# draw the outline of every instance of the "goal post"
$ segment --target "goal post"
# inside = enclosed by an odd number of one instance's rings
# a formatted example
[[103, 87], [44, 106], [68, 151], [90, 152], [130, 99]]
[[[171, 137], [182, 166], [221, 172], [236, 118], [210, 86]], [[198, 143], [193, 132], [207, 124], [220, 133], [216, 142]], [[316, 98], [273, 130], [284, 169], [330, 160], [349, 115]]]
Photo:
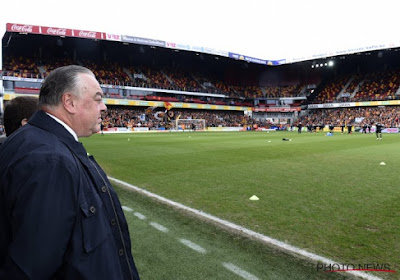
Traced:
[[173, 128], [176, 130], [181, 130], [186, 131], [184, 130], [191, 131], [204, 131], [206, 128], [206, 124], [205, 119], [176, 119], [174, 123], [175, 127]]

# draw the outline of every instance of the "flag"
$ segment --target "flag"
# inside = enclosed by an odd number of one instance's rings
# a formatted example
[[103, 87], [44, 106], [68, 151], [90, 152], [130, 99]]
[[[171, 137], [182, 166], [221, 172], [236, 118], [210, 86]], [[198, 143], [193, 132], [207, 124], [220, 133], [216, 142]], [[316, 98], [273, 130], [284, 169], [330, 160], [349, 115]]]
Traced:
[[172, 107], [173, 107], [171, 103], [166, 101], [165, 103], [164, 101], [164, 107], [167, 108], [165, 109], [169, 111]]

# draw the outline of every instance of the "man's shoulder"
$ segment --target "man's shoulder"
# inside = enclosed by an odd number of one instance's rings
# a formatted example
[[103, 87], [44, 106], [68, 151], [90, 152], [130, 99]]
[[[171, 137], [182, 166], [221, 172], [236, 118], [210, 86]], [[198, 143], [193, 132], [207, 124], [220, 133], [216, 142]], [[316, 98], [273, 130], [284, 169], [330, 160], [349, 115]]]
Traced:
[[55, 135], [50, 132], [41, 129], [34, 126], [27, 125], [13, 133], [5, 143], [1, 146], [0, 153], [0, 162], [6, 161], [8, 164], [17, 163], [26, 163], [30, 162], [33, 163], [39, 161], [72, 161], [73, 159], [71, 152], [65, 144]]
[[58, 137], [54, 134], [50, 132], [32, 125], [28, 124], [19, 129], [15, 132], [9, 137], [10, 139], [6, 142], [10, 142], [9, 147], [17, 146], [21, 148], [27, 146], [31, 147], [38, 146], [40, 147], [47, 144], [51, 146], [55, 146], [59, 145], [60, 141]]

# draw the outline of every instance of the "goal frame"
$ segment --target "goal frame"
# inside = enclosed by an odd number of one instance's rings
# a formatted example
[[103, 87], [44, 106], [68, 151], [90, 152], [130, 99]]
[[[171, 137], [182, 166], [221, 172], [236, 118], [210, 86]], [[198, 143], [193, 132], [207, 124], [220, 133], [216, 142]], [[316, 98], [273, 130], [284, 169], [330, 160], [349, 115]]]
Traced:
[[[180, 131], [178, 130], [184, 131], [202, 131], [206, 130], [206, 123], [205, 119], [178, 119], [174, 121], [174, 129]], [[195, 124], [195, 128], [194, 130], [192, 129], [192, 125], [193, 123]]]

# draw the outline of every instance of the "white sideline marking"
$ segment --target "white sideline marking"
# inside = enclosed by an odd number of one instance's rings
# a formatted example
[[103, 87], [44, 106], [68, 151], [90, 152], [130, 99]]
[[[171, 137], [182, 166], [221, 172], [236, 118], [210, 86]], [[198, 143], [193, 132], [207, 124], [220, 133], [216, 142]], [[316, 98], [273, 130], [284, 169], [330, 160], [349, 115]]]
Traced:
[[247, 280], [259, 280], [259, 278], [242, 269], [231, 263], [223, 263], [223, 266], [227, 269], [236, 274]]
[[[145, 195], [152, 198], [169, 205], [186, 211], [210, 221], [214, 222], [244, 235], [246, 235], [259, 240], [265, 243], [272, 245], [281, 249], [282, 250], [299, 255], [315, 262], [319, 262], [328, 265], [340, 262], [338, 262], [316, 254], [307, 251], [278, 240], [253, 231], [243, 227], [217, 217], [206, 213], [202, 211], [191, 208], [184, 205], [165, 198], [120, 180], [112, 177], [108, 177], [108, 179], [123, 186], [127, 187], [137, 192]], [[383, 280], [383, 279], [364, 272], [358, 271], [346, 271], [346, 273], [368, 280]]]
[[126, 211], [131, 212], [134, 210], [126, 206], [122, 206], [122, 209]]
[[145, 220], [147, 217], [144, 215], [138, 212], [135, 212], [134, 215], [135, 216], [141, 220]]
[[194, 243], [189, 240], [183, 239], [178, 240], [183, 244], [192, 249], [200, 253], [205, 254], [206, 252], [206, 250], [200, 246]]
[[162, 232], [167, 232], [169, 231], [168, 228], [165, 227], [155, 222], [150, 222], [149, 224], [158, 230]]

